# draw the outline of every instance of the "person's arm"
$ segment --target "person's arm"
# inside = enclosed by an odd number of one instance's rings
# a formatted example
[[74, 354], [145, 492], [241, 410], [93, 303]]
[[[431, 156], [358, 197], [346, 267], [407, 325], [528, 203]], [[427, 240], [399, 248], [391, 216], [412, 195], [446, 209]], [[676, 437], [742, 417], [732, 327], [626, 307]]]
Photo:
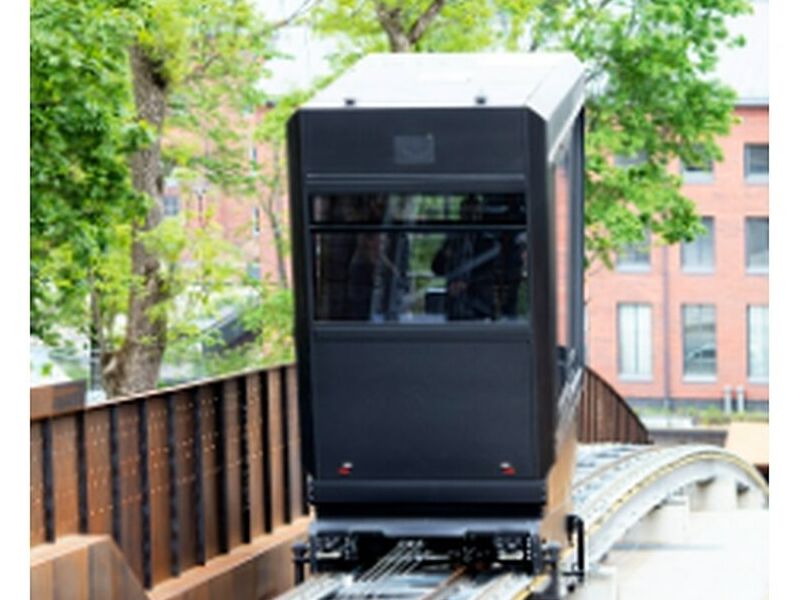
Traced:
[[437, 252], [433, 260], [431, 267], [433, 273], [440, 276], [444, 276], [448, 271], [447, 267], [452, 253], [450, 246], [450, 241], [446, 240], [442, 247]]

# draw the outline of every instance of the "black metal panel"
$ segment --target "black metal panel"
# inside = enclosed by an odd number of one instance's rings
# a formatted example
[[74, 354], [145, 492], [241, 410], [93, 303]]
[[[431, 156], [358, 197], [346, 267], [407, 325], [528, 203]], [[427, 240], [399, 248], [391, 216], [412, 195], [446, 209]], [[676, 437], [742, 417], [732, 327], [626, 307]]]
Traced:
[[249, 457], [248, 430], [248, 411], [247, 382], [245, 377], [240, 377], [237, 383], [237, 394], [239, 426], [240, 481], [241, 479], [240, 492], [241, 520], [241, 542], [246, 544], [251, 541], [251, 519]]
[[552, 166], [547, 157], [546, 122], [533, 112], [528, 112], [526, 122], [529, 159], [528, 164], [529, 197], [531, 204], [529, 211], [529, 249], [530, 255], [533, 339], [537, 350], [534, 354], [532, 378], [533, 382], [533, 398], [536, 426], [534, 434], [540, 473], [547, 473], [554, 460], [557, 392], [556, 331], [556, 279], [554, 209], [551, 203]]
[[282, 458], [281, 462], [283, 473], [283, 502], [284, 518], [286, 523], [290, 523], [292, 518], [292, 486], [290, 464], [290, 446], [289, 407], [287, 372], [286, 368], [281, 368], [280, 373], [280, 395], [281, 417]]
[[214, 454], [216, 478], [216, 503], [217, 509], [216, 513], [217, 535], [219, 552], [223, 554], [230, 550], [229, 538], [227, 490], [227, 462], [226, 441], [227, 431], [225, 409], [225, 396], [222, 382], [212, 385], [214, 416], [214, 430], [216, 438], [214, 445]]
[[[564, 139], [580, 109], [583, 87], [574, 77], [565, 77], [562, 101], [550, 105], [545, 119], [526, 106], [502, 108], [363, 108], [304, 108], [293, 117], [288, 128], [299, 391], [304, 466], [313, 478], [309, 491], [320, 515], [365, 514], [379, 504], [390, 514], [436, 514], [448, 504], [469, 515], [485, 506], [499, 513], [506, 507], [534, 505], [546, 501], [544, 481], [554, 460], [558, 386], [556, 335], [556, 272], [551, 150]], [[310, 195], [376, 193], [524, 193], [527, 205], [527, 283], [531, 314], [529, 323], [489, 323], [407, 324], [314, 322]], [[582, 155], [571, 175], [577, 179], [583, 171]], [[553, 80], [550, 91], [558, 96], [560, 81]]]
[[315, 459], [313, 415], [311, 414], [310, 365], [309, 366], [311, 313], [310, 305], [311, 287], [309, 239], [306, 233], [306, 223], [311, 221], [307, 218], [306, 188], [302, 174], [304, 151], [300, 144], [301, 130], [300, 115], [299, 111], [290, 119], [287, 129], [287, 149], [289, 157], [289, 174], [291, 230], [293, 244], [292, 253], [293, 282], [295, 287], [294, 304], [296, 356], [298, 391], [298, 407], [300, 414], [302, 461], [307, 471], [313, 476], [315, 472]]
[[148, 459], [149, 449], [149, 437], [147, 401], [142, 399], [137, 405], [138, 417], [138, 458], [140, 479], [139, 483], [142, 501], [140, 509], [141, 513], [141, 529], [143, 584], [146, 589], [151, 588], [153, 583], [152, 566], [152, 552], [151, 535], [152, 527], [151, 518], [152, 514], [150, 496], [151, 490], [149, 474], [149, 463]]
[[45, 541], [50, 542], [55, 541], [54, 503], [53, 446], [52, 419], [45, 419], [42, 423], [42, 448], [43, 486]]
[[79, 532], [84, 533], [88, 533], [88, 492], [87, 469], [86, 444], [85, 417], [85, 412], [78, 412], [75, 417], [76, 421], [76, 439], [77, 461], [78, 500]]
[[175, 394], [170, 394], [167, 399], [167, 445], [168, 455], [167, 459], [169, 488], [169, 495], [170, 553], [170, 575], [177, 576], [180, 572], [180, 529], [177, 492], [178, 488], [177, 473], [177, 443], [175, 435], [175, 410], [176, 398]]
[[259, 396], [261, 420], [261, 446], [262, 468], [262, 479], [264, 487], [263, 499], [265, 532], [272, 532], [272, 494], [270, 422], [271, 414], [269, 408], [269, 376], [267, 372], [263, 371], [259, 375]]
[[203, 453], [202, 403], [199, 391], [201, 387], [195, 387], [192, 391], [191, 404], [192, 408], [193, 454], [193, 472], [192, 491], [194, 499], [194, 518], [196, 534], [195, 553], [195, 562], [199, 565], [204, 565], [206, 561], [205, 504], [204, 500], [203, 479], [204, 474]]
[[[393, 110], [389, 109], [354, 109], [346, 110], [306, 110], [303, 115], [304, 172], [309, 174], [328, 173], [360, 173], [404, 174], [415, 173], [505, 174], [523, 172], [525, 159], [522, 121], [525, 110], [521, 108], [432, 109]], [[409, 154], [401, 150], [403, 140], [418, 138], [426, 140], [418, 154], [427, 160], [407, 160]]]
[[112, 404], [109, 413], [109, 444], [111, 479], [112, 521], [112, 535], [114, 540], [117, 544], [121, 544], [121, 504], [120, 471], [119, 432], [119, 413], [117, 404]]
[[530, 347], [526, 340], [488, 342], [480, 337], [457, 341], [443, 341], [430, 333], [426, 339], [404, 340], [400, 338], [377, 340], [330, 339], [316, 342], [312, 355], [313, 413], [318, 425], [316, 443], [319, 460], [317, 471], [319, 478], [339, 478], [339, 469], [347, 463], [352, 464], [352, 479], [442, 479], [503, 478], [501, 464], [511, 464], [519, 477], [535, 477], [531, 436], [534, 426], [529, 393]]
[[467, 504], [518, 504], [529, 505], [533, 511], [533, 504], [545, 500], [545, 490], [543, 481], [515, 479], [496, 481], [431, 479], [427, 480], [390, 480], [373, 479], [368, 481], [317, 481], [314, 485], [314, 501], [322, 503], [354, 503], [358, 504], [373, 503], [382, 504], [393, 503], [400, 504], [404, 503], [429, 505], [442, 504], [460, 505]]

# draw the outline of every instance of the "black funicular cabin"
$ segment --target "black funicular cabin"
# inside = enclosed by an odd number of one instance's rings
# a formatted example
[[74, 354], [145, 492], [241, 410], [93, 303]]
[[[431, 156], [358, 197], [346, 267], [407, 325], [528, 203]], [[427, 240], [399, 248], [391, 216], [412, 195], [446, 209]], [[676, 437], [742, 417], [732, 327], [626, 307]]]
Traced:
[[370, 55], [293, 115], [289, 127], [297, 343], [305, 467], [310, 475], [309, 493], [320, 526], [385, 527], [422, 517], [450, 525], [492, 517], [528, 522], [539, 518], [547, 497], [546, 480], [556, 458], [559, 419], [568, 421], [572, 397], [563, 391], [579, 372], [582, 359], [583, 78], [581, 65], [570, 54]]

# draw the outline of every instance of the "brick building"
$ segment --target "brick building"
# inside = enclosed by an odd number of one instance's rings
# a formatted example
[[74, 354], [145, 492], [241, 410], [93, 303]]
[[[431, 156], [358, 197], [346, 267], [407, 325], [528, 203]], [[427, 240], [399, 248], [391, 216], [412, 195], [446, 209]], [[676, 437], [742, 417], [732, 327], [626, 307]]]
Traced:
[[[162, 202], [165, 216], [193, 215], [191, 219], [187, 219], [187, 227], [197, 226], [197, 215], [211, 208], [214, 220], [222, 229], [224, 238], [238, 247], [242, 255], [242, 273], [247, 273], [258, 279], [268, 278], [278, 284], [280, 275], [277, 247], [273, 224], [265, 208], [269, 203], [266, 198], [270, 191], [262, 187], [256, 196], [237, 197], [226, 193], [215, 187], [201, 183], [179, 186], [178, 182], [168, 180]], [[254, 168], [262, 175], [268, 172], [276, 163], [271, 145], [254, 141], [254, 131], [269, 107], [260, 107], [247, 117], [248, 128], [246, 153]], [[276, 197], [272, 208], [282, 235], [288, 236], [287, 195], [283, 193]], [[290, 279], [289, 260], [285, 259], [284, 270], [285, 276]]]
[[636, 406], [702, 406], [737, 407], [737, 400], [749, 409], [767, 410], [769, 396], [768, 309], [769, 165], [769, 107], [767, 73], [767, 39], [768, 3], [756, 2], [753, 15], [735, 20], [730, 29], [747, 37], [747, 47], [725, 52], [717, 74], [739, 93], [735, 112], [740, 121], [726, 138], [718, 140], [724, 154], [723, 161], [702, 167], [675, 166], [684, 176], [684, 193], [695, 201], [708, 233], [691, 243], [669, 246], [648, 244], [621, 254], [613, 271], [595, 266], [587, 274], [587, 361]]

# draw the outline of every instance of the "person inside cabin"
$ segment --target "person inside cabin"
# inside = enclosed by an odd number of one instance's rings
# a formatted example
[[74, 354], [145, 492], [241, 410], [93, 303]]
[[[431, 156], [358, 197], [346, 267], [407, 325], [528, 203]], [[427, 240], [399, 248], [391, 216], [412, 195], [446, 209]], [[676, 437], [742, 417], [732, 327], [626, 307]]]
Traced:
[[[448, 234], [441, 248], [437, 252], [430, 267], [436, 275], [445, 277], [446, 281], [445, 312], [448, 320], [479, 320], [492, 319], [494, 315], [494, 263], [500, 252], [499, 244], [490, 233], [480, 230], [471, 230]], [[466, 225], [476, 225], [482, 222], [482, 204], [476, 195], [468, 195], [460, 204], [460, 222]]]
[[[524, 250], [524, 233], [493, 230], [488, 228], [464, 231], [448, 235], [443, 244], [434, 257], [431, 268], [434, 273], [446, 278], [445, 312], [448, 320], [486, 320], [513, 319], [517, 317], [518, 291], [522, 277]], [[467, 225], [500, 223], [508, 219], [508, 198], [502, 196], [495, 198], [486, 195], [483, 202], [477, 195], [468, 195], [460, 204], [460, 222]]]

